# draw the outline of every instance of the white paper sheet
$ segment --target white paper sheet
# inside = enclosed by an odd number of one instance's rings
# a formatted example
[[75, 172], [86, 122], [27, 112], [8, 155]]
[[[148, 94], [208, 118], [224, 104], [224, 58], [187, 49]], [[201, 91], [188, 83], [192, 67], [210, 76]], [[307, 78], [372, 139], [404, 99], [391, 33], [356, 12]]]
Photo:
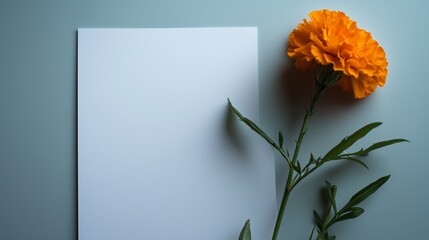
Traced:
[[253, 240], [265, 240], [270, 238], [276, 216], [274, 165], [272, 152], [266, 144], [236, 119], [228, 120], [227, 97], [246, 115], [257, 121], [258, 89], [257, 28], [196, 28], [192, 29], [79, 29], [78, 35], [78, 227], [80, 240], [108, 239], [132, 239], [236, 240], [245, 220], [251, 218]]

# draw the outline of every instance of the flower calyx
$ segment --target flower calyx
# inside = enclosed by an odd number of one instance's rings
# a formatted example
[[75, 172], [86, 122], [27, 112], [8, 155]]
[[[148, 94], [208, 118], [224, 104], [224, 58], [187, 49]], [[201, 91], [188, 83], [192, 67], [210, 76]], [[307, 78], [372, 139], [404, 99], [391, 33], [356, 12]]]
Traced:
[[329, 87], [333, 86], [341, 79], [343, 75], [343, 71], [335, 71], [332, 64], [325, 65], [321, 64], [317, 64], [316, 67], [316, 83], [317, 87], [324, 90], [325, 89]]

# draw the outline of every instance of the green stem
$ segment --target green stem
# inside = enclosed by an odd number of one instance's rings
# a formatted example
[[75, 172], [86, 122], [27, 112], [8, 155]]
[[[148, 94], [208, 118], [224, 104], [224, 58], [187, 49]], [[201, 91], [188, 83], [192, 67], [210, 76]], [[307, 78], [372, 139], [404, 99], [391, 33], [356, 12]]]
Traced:
[[282, 200], [279, 211], [277, 216], [275, 228], [273, 234], [272, 240], [276, 240], [278, 235], [283, 217], [285, 208], [287, 204], [288, 199], [291, 192], [288, 188], [288, 184], [287, 183], [284, 192], [284, 194], [282, 198]]
[[[318, 84], [313, 92], [310, 104], [307, 110], [303, 121], [294, 152], [292, 160], [292, 164], [295, 165], [297, 161], [302, 141], [307, 130], [308, 122], [313, 114], [313, 109], [317, 100], [320, 96], [323, 91], [324, 91], [325, 87]], [[295, 185], [292, 180], [294, 173], [294, 169], [290, 167], [285, 188], [283, 195], [282, 200], [277, 217], [272, 239], [273, 240], [277, 239], [278, 234], [281, 224], [288, 199], [291, 192]]]
[[313, 109], [317, 100], [320, 96], [320, 95], [323, 90], [323, 89], [318, 86], [317, 86], [314, 92], [313, 92], [310, 104], [306, 112], [306, 114], [304, 118], [296, 145], [293, 156], [292, 161], [293, 164], [295, 164], [297, 160], [301, 145], [303, 139], [306, 132], [308, 128], [307, 127], [309, 119], [310, 119], [313, 114]]

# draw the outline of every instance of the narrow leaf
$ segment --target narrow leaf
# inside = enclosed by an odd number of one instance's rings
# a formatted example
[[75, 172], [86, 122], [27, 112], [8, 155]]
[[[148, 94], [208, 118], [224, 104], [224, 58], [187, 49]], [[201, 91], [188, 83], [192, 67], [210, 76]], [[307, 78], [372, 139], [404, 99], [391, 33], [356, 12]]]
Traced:
[[360, 203], [371, 195], [375, 192], [389, 179], [390, 175], [388, 175], [380, 178], [359, 191], [354, 195], [353, 195], [349, 201], [343, 208], [340, 212], [346, 212], [350, 210], [353, 207]]
[[404, 139], [392, 139], [390, 140], [378, 142], [372, 145], [364, 150], [357, 152], [360, 153], [362, 154], [360, 155], [365, 155], [374, 150], [384, 147], [394, 144], [402, 142], [409, 142], [408, 140]]
[[249, 119], [243, 116], [232, 104], [228, 98], [229, 108], [230, 106], [230, 108], [236, 116], [238, 116], [240, 120], [244, 122], [245, 124], [262, 137], [269, 143], [272, 145], [276, 145], [274, 141], [261, 129], [253, 122]]
[[351, 146], [357, 141], [363, 137], [367, 134], [372, 130], [382, 124], [381, 122], [375, 122], [367, 125], [361, 128], [355, 132], [351, 135], [345, 138], [338, 144], [334, 147], [325, 155], [324, 159], [329, 160], [327, 159], [334, 158]]
[[364, 209], [363, 209], [359, 207], [352, 207], [349, 211], [343, 214], [338, 218], [334, 221], [337, 222], [344, 221], [344, 220], [356, 218], [362, 214], [363, 212], [364, 214]]
[[296, 164], [296, 171], [299, 173], [303, 172], [302, 171], [302, 169], [299, 161], [297, 161]]
[[318, 227], [318, 229], [323, 229], [323, 222], [322, 220], [315, 210], [313, 210], [313, 214], [317, 225]]
[[330, 203], [334, 210], [335, 216], [337, 215], [337, 209], [335, 197], [337, 189], [338, 188], [334, 185], [331, 185], [327, 180], [326, 182], [328, 193], [328, 195]]
[[316, 160], [313, 154], [311, 152], [310, 161], [312, 163], [316, 163]]
[[333, 159], [336, 160], [348, 160], [352, 161], [361, 165], [367, 169], [369, 169], [367, 165], [362, 161], [358, 159], [348, 156], [344, 157], [341, 157], [337, 159]]
[[309, 240], [312, 240], [315, 228], [314, 226], [311, 232], [311, 236], [310, 234]]
[[283, 135], [281, 131], [279, 131], [279, 143], [280, 147], [283, 147], [283, 144], [284, 140]]
[[243, 227], [239, 236], [238, 240], [251, 240], [251, 235], [250, 224], [250, 220], [248, 219], [245, 223]]
[[232, 104], [228, 98], [228, 103], [230, 108], [237, 117], [249, 127], [264, 139], [277, 150], [278, 150], [281, 155], [287, 160], [289, 167], [293, 168], [296, 172], [297, 171], [296, 167], [292, 164], [289, 158], [287, 153], [278, 145], [261, 129], [253, 122], [249, 119], [243, 116]]

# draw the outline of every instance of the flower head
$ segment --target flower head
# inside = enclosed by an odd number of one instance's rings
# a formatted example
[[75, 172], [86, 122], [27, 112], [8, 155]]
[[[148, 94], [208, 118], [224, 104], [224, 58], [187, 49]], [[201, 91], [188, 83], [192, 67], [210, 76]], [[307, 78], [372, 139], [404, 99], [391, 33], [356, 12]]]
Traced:
[[313, 68], [316, 64], [328, 65], [332, 64], [334, 70], [343, 72], [343, 76], [338, 83], [343, 90], [353, 93], [355, 98], [364, 98], [373, 92], [378, 86], [382, 87], [385, 83], [387, 74], [387, 59], [383, 48], [372, 38], [371, 33], [357, 27], [356, 22], [352, 20], [342, 12], [326, 10], [313, 11], [309, 14], [310, 20], [304, 19], [291, 33], [289, 37], [288, 56], [294, 59], [296, 67], [300, 69], [308, 69]]

